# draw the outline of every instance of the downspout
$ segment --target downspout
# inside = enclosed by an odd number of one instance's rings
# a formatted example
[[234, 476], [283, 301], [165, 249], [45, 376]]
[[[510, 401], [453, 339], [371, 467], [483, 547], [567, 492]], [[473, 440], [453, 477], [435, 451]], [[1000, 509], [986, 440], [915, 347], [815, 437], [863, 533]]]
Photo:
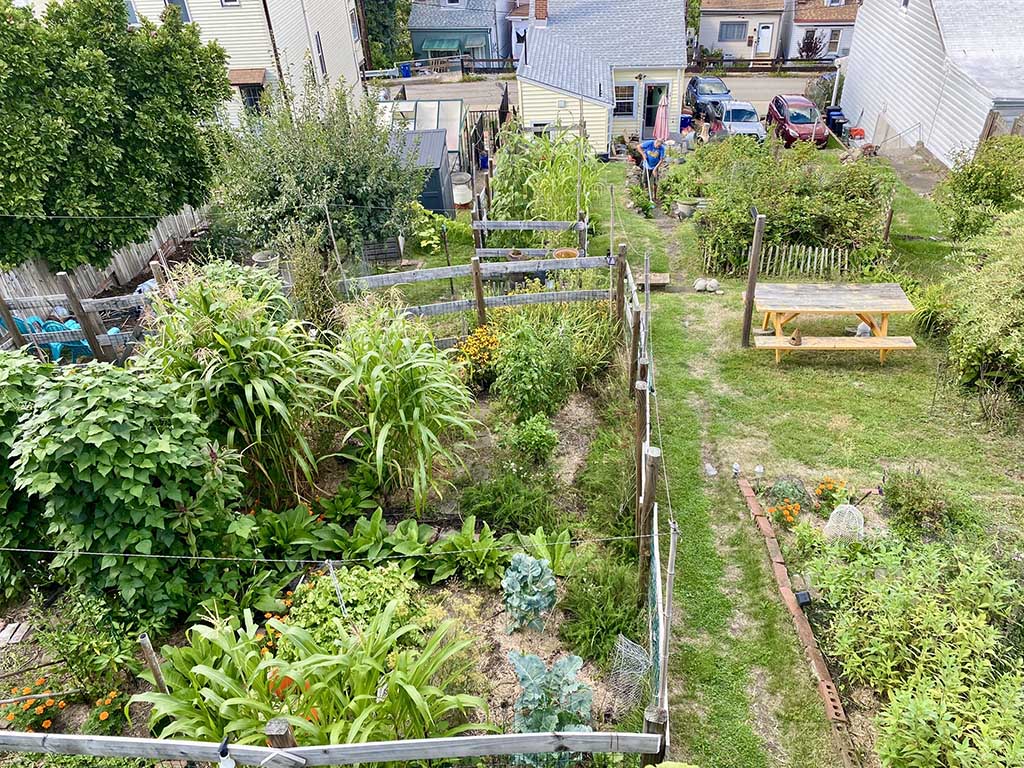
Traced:
[[322, 74], [318, 74], [319, 64], [316, 60], [316, 51], [311, 29], [305, 5], [305, 0], [299, 0], [300, 10], [301, 11], [307, 36], [307, 42], [314, 83], [317, 85], [322, 85], [321, 78]]
[[284, 95], [285, 103], [289, 104], [289, 95], [287, 84], [284, 78], [284, 74], [279, 51], [268, 5], [268, 0], [262, 0], [262, 5], [272, 49], [272, 54], [281, 89]]
[[364, 0], [354, 0], [355, 9], [360, 30], [360, 44], [363, 51], [363, 66], [360, 68], [357, 60], [357, 71], [368, 69], [371, 62], [371, 49], [368, 34], [368, 28], [366, 20], [365, 8], [365, 4]]

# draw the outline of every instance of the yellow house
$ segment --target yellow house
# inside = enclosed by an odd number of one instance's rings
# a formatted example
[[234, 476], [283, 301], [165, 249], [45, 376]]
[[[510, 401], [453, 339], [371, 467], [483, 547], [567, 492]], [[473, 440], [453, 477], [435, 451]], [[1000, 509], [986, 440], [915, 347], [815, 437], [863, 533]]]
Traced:
[[658, 107], [664, 98], [668, 103], [670, 131], [677, 132], [684, 94], [686, 57], [685, 0], [635, 0], [631, 3], [599, 0], [530, 0], [529, 14], [517, 69], [519, 85], [519, 111], [525, 129], [538, 133], [564, 129], [584, 131], [595, 152], [605, 153], [616, 136], [651, 137]]

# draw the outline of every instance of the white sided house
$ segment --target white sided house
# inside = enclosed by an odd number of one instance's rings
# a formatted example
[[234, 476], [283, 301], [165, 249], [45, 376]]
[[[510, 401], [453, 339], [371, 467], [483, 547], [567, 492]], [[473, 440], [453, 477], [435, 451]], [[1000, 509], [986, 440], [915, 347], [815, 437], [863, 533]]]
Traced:
[[951, 165], [965, 152], [971, 152], [981, 140], [998, 133], [1021, 132], [1024, 109], [1024, 5], [1020, 0], [864, 0], [857, 17], [855, 41], [845, 67], [846, 77], [840, 104], [850, 125], [864, 128], [867, 140], [885, 149], [914, 146], [919, 143], [945, 165]]
[[309, 76], [318, 83], [336, 85], [342, 81], [355, 98], [362, 98], [361, 71], [363, 58], [356, 0], [184, 0], [126, 0], [130, 19], [146, 18], [156, 21], [167, 5], [177, 5], [184, 19], [197, 25], [203, 42], [217, 41], [228, 54], [228, 73], [234, 96], [227, 106], [228, 119], [235, 124], [243, 110], [256, 108], [264, 90], [283, 82], [295, 93], [301, 94]]
[[577, 131], [582, 123], [593, 151], [604, 154], [615, 136], [651, 135], [661, 98], [667, 99], [670, 131], [677, 132], [684, 95], [686, 56], [685, 0], [636, 0], [630, 3], [608, 0], [531, 0], [529, 13], [521, 27], [525, 34], [518, 60], [519, 111], [525, 131], [552, 132], [562, 128]]
[[787, 0], [702, 0], [698, 37], [698, 45], [712, 56], [730, 60], [770, 61], [778, 56], [785, 40], [784, 15]]

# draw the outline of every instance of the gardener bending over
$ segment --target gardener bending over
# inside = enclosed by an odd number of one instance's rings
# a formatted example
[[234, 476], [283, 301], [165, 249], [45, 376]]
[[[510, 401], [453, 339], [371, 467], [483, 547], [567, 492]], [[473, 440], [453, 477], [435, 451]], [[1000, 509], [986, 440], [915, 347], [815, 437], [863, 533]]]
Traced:
[[644, 162], [645, 175], [650, 186], [652, 198], [657, 199], [657, 182], [661, 167], [665, 159], [665, 151], [664, 142], [659, 138], [642, 142], [640, 147]]

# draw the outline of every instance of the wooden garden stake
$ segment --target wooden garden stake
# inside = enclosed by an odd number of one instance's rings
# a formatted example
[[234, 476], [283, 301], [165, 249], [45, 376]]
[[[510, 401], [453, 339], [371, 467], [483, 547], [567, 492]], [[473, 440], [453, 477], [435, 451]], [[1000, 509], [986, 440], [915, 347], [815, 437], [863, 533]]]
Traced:
[[147, 633], [142, 633], [138, 639], [142, 648], [145, 659], [153, 675], [157, 689], [162, 693], [167, 694], [169, 691], [161, 671], [159, 661], [157, 657]]
[[339, 271], [343, 271], [343, 266], [342, 261], [335, 236], [333, 225], [329, 209], [326, 200], [323, 205], [330, 238]]
[[765, 214], [756, 214], [753, 240], [749, 257], [749, 263], [747, 287], [744, 298], [744, 307], [741, 345], [746, 348], [750, 346], [750, 340], [755, 291], [757, 282], [761, 248], [766, 220]]
[[[441, 228], [441, 238], [447, 266], [452, 267], [451, 263], [448, 238], [447, 233], [447, 225], [442, 221]], [[455, 287], [453, 278], [449, 278], [449, 284], [451, 297], [453, 301], [456, 299]]]
[[651, 548], [650, 539], [652, 524], [652, 511], [654, 506], [657, 475], [661, 459], [661, 452], [659, 448], [654, 446], [649, 446], [645, 452], [643, 469], [644, 479], [643, 490], [639, 512], [640, 521], [639, 538], [640, 564], [640, 593], [642, 601], [646, 601], [648, 581], [650, 577], [650, 568]]
[[[473, 226], [473, 231], [474, 245], [476, 249], [480, 249], [484, 247], [483, 236], [483, 231]], [[471, 218], [472, 222], [476, 223], [480, 221], [479, 213], [475, 197], [471, 213]]]
[[477, 315], [477, 322], [478, 326], [486, 325], [487, 321], [486, 308], [480, 264], [480, 258], [474, 255], [471, 260], [471, 271], [473, 282], [475, 303]]
[[630, 341], [629, 366], [629, 380], [631, 388], [636, 379], [639, 351], [639, 343], [641, 320], [641, 311], [635, 307], [632, 311], [631, 323], [632, 333]]
[[617, 325], [621, 329], [624, 322], [626, 279], [626, 243], [619, 243], [618, 252], [616, 263], [617, 273], [615, 285], [615, 317]]
[[577, 226], [578, 238], [578, 255], [582, 257], [587, 255], [588, 235], [588, 223], [585, 211], [580, 210], [578, 213], [578, 222]]
[[647, 381], [636, 381], [634, 385], [636, 406], [635, 430], [634, 439], [634, 460], [636, 483], [634, 498], [634, 514], [635, 518], [634, 527], [637, 537], [641, 535], [640, 509], [642, 500], [644, 463], [644, 449], [648, 427], [647, 420], [649, 391]]
[[109, 360], [109, 356], [101, 347], [99, 341], [99, 333], [97, 328], [95, 316], [91, 313], [86, 312], [75, 291], [67, 272], [57, 272], [56, 277], [61, 290], [65, 294], [72, 309], [79, 322], [92, 350], [93, 356], [96, 360], [105, 361]]
[[274, 718], [267, 723], [265, 730], [268, 746], [280, 749], [287, 749], [294, 748], [298, 746], [293, 733], [291, 724], [284, 718]]
[[4, 296], [0, 293], [0, 313], [7, 328], [11, 338], [14, 348], [19, 348], [25, 345], [25, 340], [18, 328], [14, 317]]
[[884, 228], [883, 240], [886, 244], [890, 242], [890, 235], [894, 212], [893, 204], [890, 202], [887, 213]]

